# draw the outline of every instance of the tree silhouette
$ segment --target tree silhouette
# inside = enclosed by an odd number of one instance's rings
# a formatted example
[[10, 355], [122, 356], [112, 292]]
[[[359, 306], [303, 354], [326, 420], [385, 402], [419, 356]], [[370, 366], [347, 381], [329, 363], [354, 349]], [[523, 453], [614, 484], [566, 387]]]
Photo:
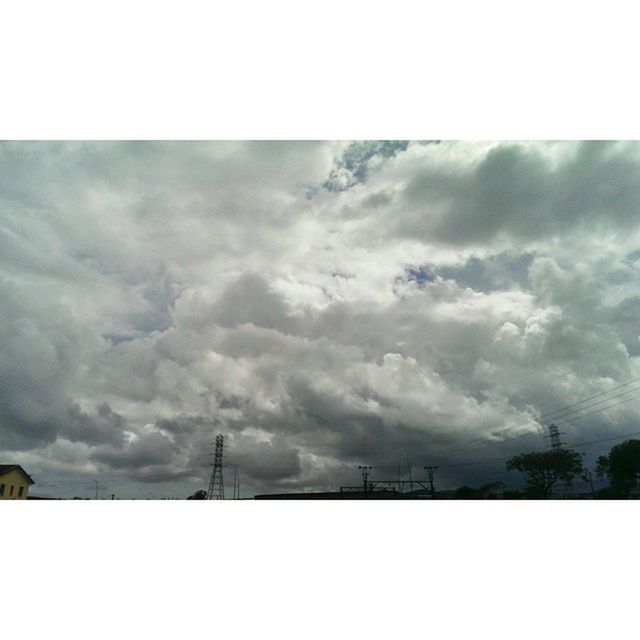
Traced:
[[467, 500], [472, 499], [477, 499], [481, 496], [479, 490], [466, 485], [465, 485], [455, 490], [454, 497], [457, 499], [463, 499]]
[[599, 456], [596, 462], [596, 475], [601, 478], [607, 477], [609, 473], [609, 455], [603, 455]]
[[516, 470], [527, 474], [527, 486], [528, 492], [531, 497], [547, 498], [551, 495], [553, 488], [559, 480], [570, 485], [575, 476], [583, 471], [582, 459], [579, 453], [569, 449], [560, 448], [547, 451], [519, 454], [509, 459], [506, 463], [507, 470]]
[[609, 477], [611, 488], [616, 495], [623, 496], [627, 496], [631, 490], [635, 487], [640, 479], [640, 440], [628, 440], [613, 447], [608, 456], [600, 456], [597, 461], [596, 471], [600, 477]]
[[187, 498], [189, 500], [202, 500], [206, 499], [208, 493], [204, 490], [198, 490]]

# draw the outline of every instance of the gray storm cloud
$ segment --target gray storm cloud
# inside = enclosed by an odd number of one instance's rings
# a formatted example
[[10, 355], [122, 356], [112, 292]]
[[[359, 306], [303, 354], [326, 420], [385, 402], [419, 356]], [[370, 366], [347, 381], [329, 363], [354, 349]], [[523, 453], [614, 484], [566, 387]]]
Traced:
[[[238, 465], [247, 492], [290, 489], [331, 489], [357, 481], [357, 464], [373, 464], [381, 475], [465, 456], [446, 453], [471, 441], [493, 444], [470, 457], [515, 451], [520, 444], [500, 444], [501, 433], [538, 433], [537, 416], [636, 377], [640, 340], [639, 204], [640, 145], [629, 143], [385, 143], [306, 142], [256, 143], [7, 143], [0, 145], [0, 445], [4, 459], [24, 463], [38, 479], [50, 478], [60, 495], [69, 495], [89, 477], [107, 478], [124, 495], [145, 496], [153, 484], [162, 495], [183, 497], [206, 484], [211, 443], [217, 432], [226, 433], [229, 465]], [[630, 403], [563, 427], [569, 441], [630, 431], [637, 425], [638, 407]], [[443, 480], [457, 486], [470, 469], [443, 470]], [[497, 471], [488, 462], [472, 472], [488, 478]]]

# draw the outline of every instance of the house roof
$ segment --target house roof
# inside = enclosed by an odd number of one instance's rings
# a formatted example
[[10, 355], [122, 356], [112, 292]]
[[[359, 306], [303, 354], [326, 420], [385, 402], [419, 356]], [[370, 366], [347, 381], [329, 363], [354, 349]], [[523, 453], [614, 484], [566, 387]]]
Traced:
[[23, 468], [19, 465], [14, 464], [4, 465], [0, 464], [0, 476], [1, 476], [14, 470], [19, 470], [28, 480], [30, 484], [34, 484], [34, 481], [29, 474], [27, 474]]

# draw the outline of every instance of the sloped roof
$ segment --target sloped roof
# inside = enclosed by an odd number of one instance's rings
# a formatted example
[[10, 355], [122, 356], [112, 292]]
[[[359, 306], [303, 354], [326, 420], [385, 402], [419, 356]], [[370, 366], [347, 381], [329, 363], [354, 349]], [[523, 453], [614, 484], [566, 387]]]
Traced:
[[23, 468], [19, 465], [0, 465], [0, 476], [1, 476], [13, 470], [19, 470], [28, 480], [30, 484], [34, 484], [34, 481], [29, 474], [27, 474]]

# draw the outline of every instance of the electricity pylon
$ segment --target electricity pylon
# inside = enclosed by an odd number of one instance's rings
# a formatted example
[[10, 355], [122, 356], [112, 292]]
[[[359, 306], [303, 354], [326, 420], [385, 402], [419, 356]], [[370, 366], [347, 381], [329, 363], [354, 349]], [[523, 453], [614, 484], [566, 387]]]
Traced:
[[222, 462], [223, 455], [224, 437], [222, 434], [217, 434], [215, 442], [215, 448], [213, 453], [214, 461], [207, 495], [207, 499], [212, 500], [224, 500], [224, 488]]
[[556, 450], [561, 448], [563, 444], [560, 439], [561, 433], [557, 425], [555, 424], [550, 424], [548, 428], [549, 430], [549, 435], [546, 437], [549, 437], [552, 449]]

